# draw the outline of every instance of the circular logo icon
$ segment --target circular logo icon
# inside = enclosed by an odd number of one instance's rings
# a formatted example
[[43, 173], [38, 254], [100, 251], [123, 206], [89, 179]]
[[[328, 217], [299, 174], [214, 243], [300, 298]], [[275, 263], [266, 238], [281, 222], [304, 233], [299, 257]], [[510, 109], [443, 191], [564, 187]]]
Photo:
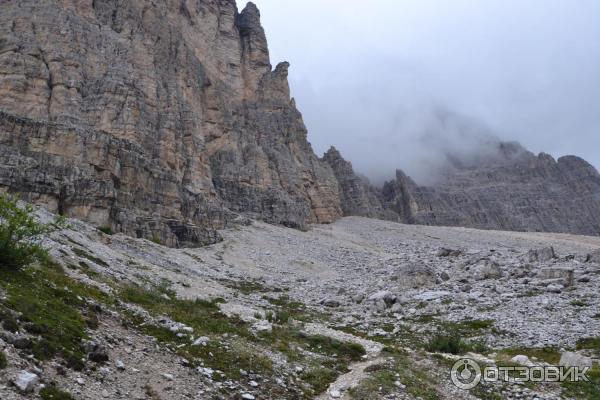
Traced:
[[481, 380], [481, 368], [473, 359], [459, 359], [453, 366], [451, 372], [451, 379], [454, 385], [463, 390], [470, 390], [477, 386]]

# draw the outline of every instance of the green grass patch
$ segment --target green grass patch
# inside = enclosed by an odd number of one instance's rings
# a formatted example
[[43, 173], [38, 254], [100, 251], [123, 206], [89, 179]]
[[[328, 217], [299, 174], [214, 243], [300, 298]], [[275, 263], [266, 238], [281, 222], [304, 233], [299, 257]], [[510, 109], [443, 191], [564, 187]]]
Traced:
[[428, 376], [425, 369], [421, 369], [418, 364], [403, 352], [402, 352], [389, 347], [384, 350], [384, 355], [392, 359], [385, 364], [379, 365], [374, 370], [370, 372], [370, 377], [362, 381], [357, 387], [350, 390], [351, 398], [357, 400], [377, 400], [394, 393], [398, 390], [395, 382], [397, 381], [406, 386], [406, 392], [413, 398], [420, 398], [424, 400], [436, 400], [440, 398], [436, 388], [431, 377]]
[[511, 358], [520, 355], [524, 355], [530, 358], [534, 358], [534, 357], [551, 365], [558, 365], [560, 358], [560, 353], [557, 348], [551, 347], [546, 347], [542, 348], [516, 348], [504, 349], [499, 352], [499, 358], [503, 355], [507, 355], [507, 358]]
[[586, 349], [597, 350], [595, 351], [600, 351], [600, 337], [589, 337], [587, 338], [583, 338], [577, 341], [577, 345], [576, 346], [578, 350]]
[[588, 304], [585, 300], [579, 299], [575, 299], [571, 301], [570, 304], [577, 307], [587, 307], [588, 305]]
[[596, 366], [589, 371], [587, 375], [589, 382], [582, 381], [576, 382], [563, 382], [562, 384], [563, 390], [561, 395], [565, 398], [569, 398], [591, 400], [600, 400], [600, 366]]
[[[145, 324], [131, 315], [131, 318], [137, 329], [156, 338], [189, 361], [191, 366], [204, 365], [223, 372], [228, 378], [241, 379], [240, 369], [265, 374], [271, 374], [273, 368], [271, 360], [254, 350], [251, 341], [254, 337], [244, 322], [238, 318], [225, 316], [220, 310], [217, 303], [198, 299], [194, 300], [178, 299], [174, 293], [164, 286], [147, 289], [140, 286], [130, 285], [122, 288], [119, 293], [119, 297], [125, 302], [137, 304], [156, 316], [167, 315], [172, 319], [193, 328], [195, 337], [202, 334], [216, 339], [208, 341], [207, 346], [191, 346], [189, 338], [181, 338], [167, 328]], [[229, 338], [224, 346], [221, 340], [216, 338], [226, 334]]]
[[192, 327], [196, 334], [217, 334], [230, 333], [245, 336], [249, 335], [246, 324], [239, 319], [228, 317], [222, 313], [216, 303], [199, 299], [193, 300], [179, 299], [174, 292], [164, 287], [156, 287], [149, 289], [135, 285], [123, 286], [119, 292], [119, 298], [123, 301], [139, 305], [154, 315], [167, 315], [174, 320]]
[[75, 400], [69, 393], [62, 391], [56, 387], [54, 383], [41, 389], [39, 393], [41, 398], [44, 400]]
[[306, 305], [300, 302], [291, 300], [288, 295], [283, 295], [276, 298], [273, 297], [263, 296], [263, 299], [267, 300], [270, 303], [275, 306], [275, 314], [283, 314], [287, 317], [286, 320], [292, 318], [299, 321], [308, 322], [312, 319], [308, 314], [308, 311]]
[[86, 316], [95, 315], [96, 309], [86, 299], [90, 298], [106, 303], [110, 302], [109, 297], [97, 289], [75, 281], [66, 275], [59, 265], [51, 262], [47, 262], [42, 265], [19, 270], [0, 270], [0, 284], [6, 292], [8, 297], [3, 305], [21, 314], [20, 321], [6, 319], [8, 313], [4, 313], [4, 322], [10, 321], [12, 331], [23, 329], [39, 337], [34, 342], [30, 351], [38, 360], [48, 360], [57, 355], [61, 356], [72, 366], [76, 368], [82, 367], [81, 360], [84, 356], [82, 348], [82, 340], [87, 338], [86, 329], [87, 325]]
[[311, 386], [313, 395], [317, 395], [326, 391], [330, 384], [336, 380], [339, 375], [337, 371], [329, 368], [323, 367], [317, 367], [309, 370], [301, 374], [300, 378]]

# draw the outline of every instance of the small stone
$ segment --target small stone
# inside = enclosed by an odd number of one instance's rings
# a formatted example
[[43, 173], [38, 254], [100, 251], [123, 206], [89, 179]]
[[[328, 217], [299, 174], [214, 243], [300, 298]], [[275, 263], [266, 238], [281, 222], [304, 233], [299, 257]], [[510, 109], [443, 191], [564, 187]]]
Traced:
[[85, 385], [86, 382], [84, 378], [79, 377], [77, 378], [76, 378], [75, 382], [78, 384], [82, 386]]
[[191, 344], [194, 346], [198, 346], [203, 345], [201, 346], [206, 346], [210, 340], [210, 338], [205, 336], [203, 336], [198, 338]]
[[254, 381], [250, 381], [249, 384], [252, 387], [258, 387], [259, 385], [256, 381], [252, 380]]
[[254, 395], [247, 393], [245, 393], [241, 395], [242, 399], [247, 400], [255, 400], [255, 396], [252, 396]]
[[121, 360], [117, 360], [115, 364], [115, 366], [117, 369], [118, 370], [123, 371], [125, 370], [125, 366], [123, 362]]
[[512, 358], [511, 361], [517, 364], [525, 366], [532, 366], [534, 365], [532, 361], [525, 355], [517, 355]]
[[19, 372], [19, 373], [12, 381], [13, 383], [21, 392], [26, 393], [31, 392], [39, 382], [39, 377], [35, 374], [23, 370]]
[[334, 389], [329, 392], [329, 396], [332, 398], [341, 398], [342, 395], [340, 391], [335, 389]]
[[160, 375], [165, 378], [165, 379], [169, 381], [173, 381], [174, 380], [174, 376], [171, 374], [167, 373], [164, 373]]
[[323, 299], [321, 302], [321, 304], [327, 307], [334, 308], [336, 308], [341, 306], [341, 302], [335, 299], [327, 298], [328, 299]]
[[548, 292], [557, 294], [561, 293], [564, 288], [564, 286], [557, 284], [550, 284], [552, 285], [548, 285], [546, 289]]

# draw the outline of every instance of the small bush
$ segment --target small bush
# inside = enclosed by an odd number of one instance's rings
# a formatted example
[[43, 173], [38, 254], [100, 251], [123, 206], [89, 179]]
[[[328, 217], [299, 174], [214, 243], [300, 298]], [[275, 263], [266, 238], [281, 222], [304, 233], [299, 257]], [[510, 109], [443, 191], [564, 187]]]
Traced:
[[19, 206], [17, 197], [9, 195], [0, 195], [0, 268], [5, 268], [14, 270], [19, 269], [26, 265], [38, 260], [47, 258], [47, 253], [39, 244], [36, 240], [42, 234], [48, 233], [53, 229], [57, 228], [64, 224], [64, 220], [59, 218], [52, 224], [42, 224], [36, 221], [33, 208], [29, 205], [22, 207]]
[[446, 353], [457, 355], [472, 351], [479, 353], [485, 352], [487, 349], [484, 343], [478, 342], [470, 342], [463, 339], [460, 333], [456, 332], [449, 333], [439, 334], [430, 339], [426, 346], [426, 350], [429, 352]]
[[59, 390], [54, 383], [40, 390], [40, 397], [44, 400], [75, 400], [69, 393]]

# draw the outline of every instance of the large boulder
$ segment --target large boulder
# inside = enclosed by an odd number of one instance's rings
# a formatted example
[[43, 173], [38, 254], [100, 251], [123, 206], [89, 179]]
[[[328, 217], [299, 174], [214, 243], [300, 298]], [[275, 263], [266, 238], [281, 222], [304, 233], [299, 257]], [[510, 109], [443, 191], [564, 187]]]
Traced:
[[397, 296], [391, 292], [387, 290], [383, 290], [374, 293], [367, 298], [368, 302], [374, 304], [379, 310], [383, 310], [391, 307], [395, 304], [397, 300]]
[[559, 363], [560, 366], [569, 367], [577, 367], [581, 368], [592, 367], [592, 358], [588, 357], [575, 352], [563, 352], [561, 356]]
[[391, 281], [397, 282], [398, 286], [405, 289], [426, 287], [435, 285], [437, 277], [436, 273], [432, 268], [421, 263], [410, 263], [400, 266], [395, 270], [390, 278]]
[[474, 279], [477, 280], [498, 279], [504, 276], [504, 272], [499, 264], [493, 261], [489, 260], [484, 260], [479, 263], [471, 268], [471, 271]]
[[528, 252], [528, 256], [529, 262], [546, 262], [556, 258], [556, 255], [553, 247], [549, 246], [551, 247], [547, 247], [539, 249], [533, 249]]
[[549, 279], [560, 281], [563, 286], [566, 287], [572, 286], [574, 282], [574, 271], [572, 268], [562, 267], [549, 267], [547, 268], [543, 268], [539, 271], [538, 276], [539, 278], [544, 280]]

